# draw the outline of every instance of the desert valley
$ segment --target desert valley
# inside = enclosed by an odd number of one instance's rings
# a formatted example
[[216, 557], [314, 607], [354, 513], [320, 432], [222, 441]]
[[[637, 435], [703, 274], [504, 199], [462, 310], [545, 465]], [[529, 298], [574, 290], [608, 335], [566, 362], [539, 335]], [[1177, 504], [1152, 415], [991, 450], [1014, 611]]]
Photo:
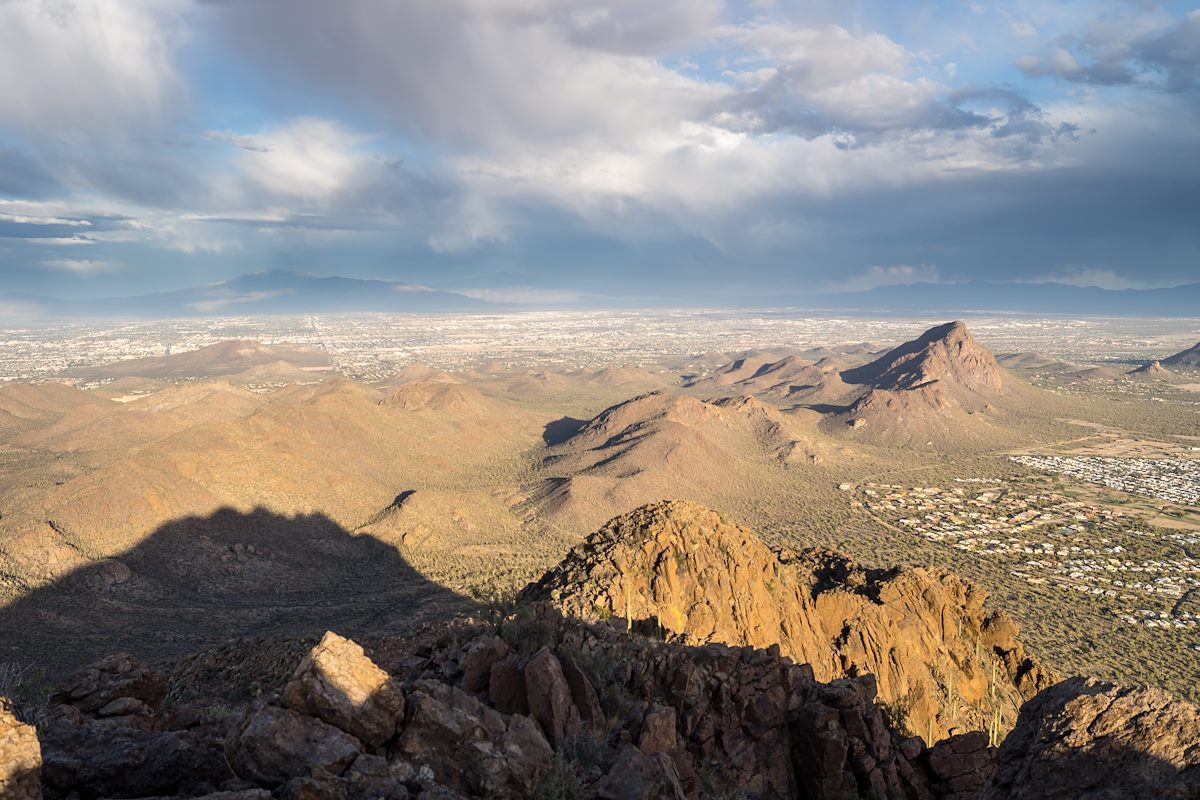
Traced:
[[[119, 797], [254, 784], [290, 797], [338, 797], [366, 778], [324, 762], [326, 741], [313, 752], [262, 753], [292, 735], [260, 716], [280, 702], [358, 738], [363, 754], [408, 747], [406, 764], [429, 763], [430, 781], [470, 796], [624, 797], [618, 778], [629, 769], [690, 796], [973, 796], [994, 780], [1016, 782], [1010, 796], [1040, 796], [1021, 771], [1056, 755], [1026, 743], [1022, 754], [992, 750], [1037, 723], [1021, 705], [1069, 674], [1151, 688], [1154, 713], [1193, 715], [1200, 675], [1200, 379], [1194, 348], [1160, 352], [1196, 332], [1184, 329], [1104, 359], [1070, 344], [1070, 328], [1041, 321], [1055, 354], [992, 351], [967, 324], [887, 320], [856, 327], [919, 333], [900, 343], [812, 341], [823, 321], [799, 320], [749, 350], [673, 352], [648, 314], [638, 335], [597, 332], [587, 345], [595, 364], [573, 364], [569, 348], [538, 350], [536, 329], [459, 349], [426, 344], [433, 365], [410, 360], [407, 319], [382, 343], [387, 317], [371, 320], [378, 353], [401, 353], [366, 376], [322, 342], [237, 339], [164, 348], [149, 333], [144, 354], [111, 361], [73, 346], [58, 372], [0, 386], [0, 623], [4, 692], [43, 727], [42, 776], [48, 796]], [[376, 712], [356, 701], [348, 723], [330, 718], [302, 670], [363, 677], [356, 642], [424, 701], [532, 715], [550, 746], [545, 757], [506, 754], [482, 776], [454, 766], [411, 720], [409, 740], [358, 731]], [[780, 689], [788, 734], [711, 716], [665, 674], [631, 675], [616, 668], [647, 646], [686, 672], [748, 647], [742, 667], [807, 685]], [[772, 736], [804, 736], [789, 704], [843, 706], [821, 693], [848, 680], [869, 730], [833, 762], [772, 764]], [[719, 342], [747, 324], [697, 319], [675, 326], [679, 337]], [[638, 737], [669, 736], [670, 769], [620, 748]], [[539, 682], [543, 660], [571, 689], [562, 710]], [[186, 776], [219, 755], [233, 772], [204, 784]], [[129, 749], [150, 748], [164, 763], [130, 771]], [[979, 330], [1001, 337], [1030, 323], [980, 319]], [[1176, 760], [1195, 754], [1195, 727], [1167, 748]], [[294, 329], [336, 329], [362, 320], [298, 321]], [[765, 658], [804, 666], [806, 677], [769, 671]], [[97, 744], [125, 727], [147, 741]], [[501, 664], [528, 688], [511, 699]], [[335, 794], [304, 794], [322, 774]], [[394, 785], [432, 798], [406, 773]], [[694, 725], [720, 725], [716, 740], [702, 738]], [[244, 714], [252, 728], [220, 734]], [[731, 724], [750, 751], [734, 754]], [[1122, 336], [1096, 323], [1088, 337]], [[658, 709], [675, 721], [659, 733]], [[872, 767], [854, 748], [876, 751]], [[42, 332], [47, 349], [64, 339]]]

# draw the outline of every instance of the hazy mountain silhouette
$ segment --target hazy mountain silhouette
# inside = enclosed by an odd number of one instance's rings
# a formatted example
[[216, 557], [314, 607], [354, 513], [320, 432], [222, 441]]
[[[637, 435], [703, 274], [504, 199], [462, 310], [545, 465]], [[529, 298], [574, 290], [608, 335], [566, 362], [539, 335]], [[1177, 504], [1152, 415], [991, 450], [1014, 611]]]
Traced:
[[850, 310], [888, 314], [907, 314], [917, 312], [964, 313], [976, 311], [1124, 316], [1171, 316], [1194, 317], [1200, 307], [1200, 283], [1157, 289], [1105, 289], [1097, 287], [1082, 287], [1058, 283], [1022, 283], [973, 281], [955, 284], [922, 283], [882, 286], [862, 291], [824, 294], [811, 294], [774, 298], [769, 305]]
[[169, 318], [199, 316], [365, 312], [439, 313], [476, 311], [491, 308], [491, 304], [459, 293], [436, 290], [426, 286], [396, 282], [315, 275], [274, 270], [240, 276], [229, 281], [166, 292], [127, 297], [115, 297], [86, 300], [71, 300], [23, 295], [8, 298], [20, 302], [26, 315], [49, 317], [156, 317]]
[[421, 576], [395, 548], [368, 534], [352, 534], [322, 514], [283, 516], [261, 508], [247, 514], [226, 508], [204, 517], [184, 517], [162, 525], [139, 544], [116, 557], [90, 563], [0, 609], [0, 661], [35, 663], [55, 673], [73, 669], [111, 652], [124, 651], [145, 659], [179, 656], [238, 637], [309, 635], [335, 629], [350, 635], [401, 633], [416, 623], [471, 608], [471, 601]]

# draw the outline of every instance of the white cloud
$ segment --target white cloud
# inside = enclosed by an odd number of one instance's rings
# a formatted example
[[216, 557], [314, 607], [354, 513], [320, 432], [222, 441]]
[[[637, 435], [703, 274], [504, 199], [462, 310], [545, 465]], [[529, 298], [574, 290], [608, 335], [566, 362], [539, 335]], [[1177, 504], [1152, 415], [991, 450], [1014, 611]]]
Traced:
[[899, 264], [886, 266], [876, 265], [872, 266], [860, 274], [827, 287], [825, 291], [860, 291], [881, 286], [900, 285], [908, 285], [918, 283], [941, 283], [940, 273], [936, 265], [926, 264], [913, 265]]
[[1034, 38], [1038, 36], [1038, 30], [1032, 23], [1027, 20], [1017, 20], [1010, 23], [1010, 30], [1014, 36], [1022, 38]]
[[38, 225], [76, 227], [89, 227], [91, 222], [79, 216], [74, 216], [66, 204], [60, 201], [37, 201], [0, 198], [0, 221], [28, 225]]
[[219, 135], [242, 150], [240, 162], [245, 175], [252, 183], [274, 195], [309, 200], [329, 199], [346, 188], [358, 171], [362, 170], [370, 159], [358, 149], [369, 137], [351, 133], [331, 120], [307, 117], [294, 120], [284, 127], [253, 136], [224, 132]]
[[111, 270], [114, 266], [107, 261], [64, 258], [44, 260], [41, 264], [52, 269], [68, 271], [79, 274], [86, 274]]
[[1175, 281], [1153, 282], [1135, 279], [1111, 269], [1090, 267], [1074, 267], [1061, 270], [1031, 281], [1031, 283], [1059, 283], [1081, 287], [1095, 287], [1107, 289], [1144, 289], [1175, 285]]
[[181, 0], [11, 0], [0, 3], [0, 100], [0, 124], [67, 138], [89, 137], [139, 127], [165, 113], [169, 103], [182, 99], [184, 90], [170, 57], [183, 35], [178, 20]]

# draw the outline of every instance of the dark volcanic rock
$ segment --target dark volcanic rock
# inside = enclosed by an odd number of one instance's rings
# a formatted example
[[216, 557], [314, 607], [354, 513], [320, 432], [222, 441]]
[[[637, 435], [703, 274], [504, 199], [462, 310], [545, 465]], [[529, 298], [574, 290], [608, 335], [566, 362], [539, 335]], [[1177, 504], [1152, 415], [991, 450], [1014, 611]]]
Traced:
[[1200, 797], [1200, 712], [1196, 707], [1151, 688], [1126, 689], [1089, 678], [1070, 678], [1044, 691], [1023, 706], [1016, 726], [999, 748], [996, 773], [992, 785], [984, 796], [990, 800], [1061, 799], [1154, 798], [1158, 800], [1182, 800]]
[[166, 796], [195, 791], [199, 786], [213, 790], [232, 777], [219, 739], [192, 732], [150, 731], [130, 727], [106, 725], [86, 718], [78, 710], [68, 706], [60, 706], [39, 729], [43, 758], [43, 783], [48, 797], [64, 797], [74, 792], [81, 798]]
[[65, 679], [51, 699], [54, 702], [73, 706], [84, 712], [97, 712], [117, 699], [128, 698], [139, 700], [151, 709], [156, 708], [166, 695], [166, 684], [163, 678], [153, 669], [142, 664], [128, 654], [114, 654], [84, 668]]
[[266, 786], [276, 786], [284, 783], [294, 776], [307, 775], [315, 768], [337, 776], [356, 759], [363, 746], [358, 739], [329, 724], [286, 708], [266, 706], [251, 710], [229, 736], [225, 748], [229, 763], [238, 776]]

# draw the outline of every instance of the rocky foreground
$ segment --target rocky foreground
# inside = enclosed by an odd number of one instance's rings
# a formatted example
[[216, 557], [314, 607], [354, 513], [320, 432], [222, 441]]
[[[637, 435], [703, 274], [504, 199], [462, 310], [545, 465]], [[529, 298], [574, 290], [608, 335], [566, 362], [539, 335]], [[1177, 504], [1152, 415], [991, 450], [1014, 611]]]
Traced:
[[[243, 641], [158, 669], [117, 654], [68, 678], [31, 726], [17, 720], [7, 705], [0, 713], [0, 798], [203, 798], [210, 800], [384, 800], [476, 798], [602, 798], [608, 800], [728, 798], [1200, 798], [1200, 712], [1154, 689], [1125, 689], [1078, 677], [1047, 686], [1023, 703], [1011, 732], [996, 748], [997, 728], [921, 736], [893, 703], [880, 703], [879, 681], [844, 648], [838, 678], [828, 658], [818, 672], [783, 652], [780, 641], [734, 646], [716, 639], [738, 631], [794, 633], [787, 647], [815, 645], [822, 623], [803, 616], [830, 614], [820, 596], [838, 596], [850, 641], [857, 623], [875, 626], [859, 642], [885, 644], [911, 620], [875, 621], [864, 602], [895, 606], [897, 573], [874, 574], [837, 562], [772, 604], [750, 591], [753, 580], [796, 581], [798, 557], [757, 553], [752, 540], [741, 543], [754, 558], [742, 563], [730, 537], [743, 531], [706, 510], [658, 505], [616, 520], [534, 587], [514, 609], [492, 619], [431, 627], [407, 639], [366, 641], [369, 651], [331, 631], [305, 653], [277, 643]], [[676, 585], [634, 595], [604, 583], [613, 560], [625, 560], [631, 571], [670, 560]], [[977, 669], [988, 657], [1000, 665], [1010, 644], [978, 640], [978, 661], [967, 661], [957, 640], [936, 650]], [[931, 593], [942, 631], [990, 616], [955, 608]], [[652, 600], [677, 609], [678, 617], [651, 625]], [[752, 607], [766, 608], [775, 627], [745, 624]], [[588, 619], [562, 611], [583, 597], [597, 611]], [[698, 583], [686, 583], [688, 558], [703, 562]], [[250, 674], [257, 676], [245, 692], [224, 691]], [[603, 589], [610, 601], [606, 613], [596, 601]], [[732, 558], [725, 572], [716, 553]], [[920, 614], [911, 603], [900, 617]]]

